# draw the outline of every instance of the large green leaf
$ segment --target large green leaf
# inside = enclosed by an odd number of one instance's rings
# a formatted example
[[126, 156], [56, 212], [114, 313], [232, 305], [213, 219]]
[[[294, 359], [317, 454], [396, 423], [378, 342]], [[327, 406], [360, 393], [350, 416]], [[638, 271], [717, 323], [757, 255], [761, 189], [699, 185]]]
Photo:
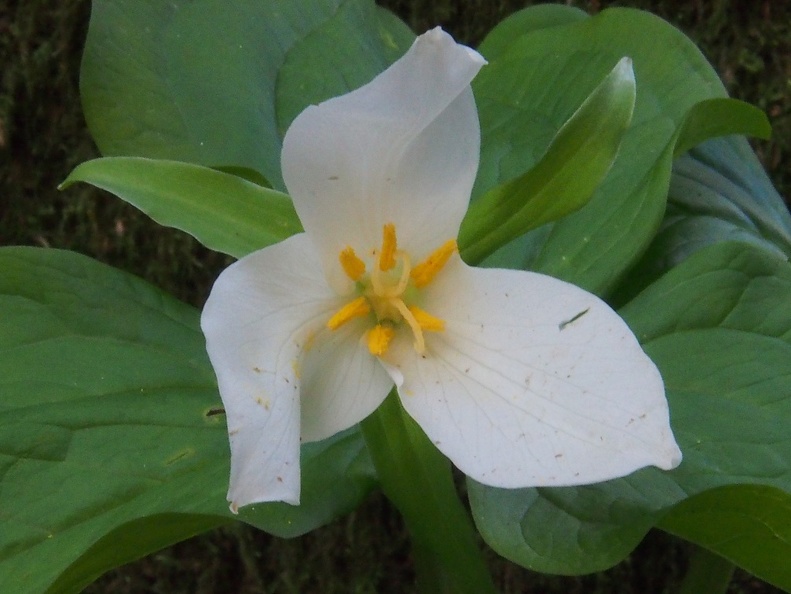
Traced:
[[282, 137], [293, 119], [308, 106], [342, 94], [364, 85], [402, 55], [416, 37], [407, 26], [390, 13], [382, 9], [377, 9], [372, 1], [357, 0], [353, 2], [348, 1], [340, 5], [337, 13], [317, 27], [289, 51], [279, 71], [276, 92], [277, 119], [279, 133]]
[[623, 301], [633, 296], [648, 284], [698, 250], [721, 241], [736, 240], [751, 244], [784, 257], [791, 257], [791, 216], [786, 205], [775, 189], [746, 141], [736, 136], [707, 141], [675, 161], [669, 191], [667, 212], [658, 233], [649, 248], [623, 282], [615, 299]]
[[[4, 314], [0, 330], [0, 556], [0, 591], [18, 593], [77, 592], [104, 570], [232, 519], [225, 500], [229, 472], [227, 434], [214, 379], [198, 326], [198, 312], [136, 278], [73, 253], [29, 248], [0, 249], [0, 305]], [[372, 487], [374, 473], [360, 434], [355, 430], [303, 447], [302, 506], [258, 505], [242, 509], [240, 519], [279, 535], [290, 536], [306, 532], [353, 508]]]
[[[717, 75], [691, 41], [664, 21], [647, 13], [625, 9], [606, 10], [595, 17], [579, 20], [569, 14], [570, 25], [557, 25], [558, 20], [549, 20], [550, 27], [539, 29], [524, 15], [535, 9], [530, 8], [505, 21], [491, 32], [496, 41], [480, 47], [496, 49], [490, 63], [473, 83], [480, 108], [483, 138], [481, 164], [475, 190], [476, 196], [531, 169], [541, 158], [553, 137], [594, 85], [624, 55], [633, 59], [638, 91], [632, 126], [623, 139], [620, 152], [607, 178], [584, 208], [554, 224], [537, 229], [493, 258], [492, 263], [531, 268], [571, 281], [597, 293], [609, 292], [627, 268], [643, 253], [659, 226], [664, 212], [675, 143], [690, 111], [700, 102], [726, 97]], [[687, 128], [685, 141], [725, 132], [765, 132], [758, 119], [745, 116], [728, 122], [717, 109], [724, 104], [710, 104], [709, 108], [694, 114], [696, 125]], [[512, 19], [525, 19], [530, 25], [524, 30], [510, 24]]]
[[[648, 467], [622, 479], [578, 488], [505, 490], [489, 488], [470, 482], [470, 496], [476, 521], [485, 539], [501, 554], [535, 570], [569, 574], [591, 572], [607, 568], [627, 555], [650, 527], [684, 498], [718, 487], [749, 483], [791, 492], [791, 375], [791, 265], [785, 259], [744, 244], [717, 244], [694, 255], [643, 292], [621, 312], [663, 374], [671, 411], [671, 423], [684, 455], [682, 465], [669, 473]], [[729, 549], [726, 556], [771, 580], [777, 576], [761, 574], [757, 564]], [[791, 589], [789, 581], [779, 585]]]
[[180, 229], [192, 235], [207, 247], [239, 258], [251, 252], [280, 241], [302, 230], [300, 223], [289, 196], [277, 191], [266, 188], [236, 176], [193, 164], [136, 157], [109, 157], [81, 163], [59, 187], [63, 189], [78, 181], [86, 182], [111, 192], [140, 209], [160, 224]]
[[738, 564], [769, 582], [788, 589], [791, 579], [791, 494], [775, 488], [747, 485], [735, 485], [711, 490], [692, 497], [679, 504], [659, 523], [662, 528], [712, 550]]
[[478, 50], [491, 61], [508, 50], [511, 44], [520, 37], [531, 32], [552, 27], [571, 24], [588, 18], [588, 14], [581, 9], [557, 4], [540, 4], [514, 13], [500, 23], [488, 33]]
[[[237, 166], [258, 171], [278, 189], [283, 189], [280, 167], [280, 150], [285, 114], [294, 115], [298, 106], [316, 99], [312, 92], [300, 93], [303, 84], [311, 88], [329, 72], [332, 80], [321, 92], [339, 94], [350, 89], [339, 73], [355, 73], [350, 82], [359, 82], [366, 67], [378, 71], [403, 50], [410, 35], [402, 23], [367, 0], [317, 0], [294, 2], [275, 0], [237, 0], [230, 10], [226, 0], [94, 0], [81, 74], [81, 93], [86, 119], [94, 139], [105, 156], [140, 156], [189, 162], [211, 166]], [[332, 53], [305, 61], [301, 43], [314, 47], [332, 47]], [[353, 54], [365, 46], [365, 62], [333, 62], [334, 58]], [[279, 87], [282, 68], [294, 59], [298, 67], [283, 71], [285, 89]]]

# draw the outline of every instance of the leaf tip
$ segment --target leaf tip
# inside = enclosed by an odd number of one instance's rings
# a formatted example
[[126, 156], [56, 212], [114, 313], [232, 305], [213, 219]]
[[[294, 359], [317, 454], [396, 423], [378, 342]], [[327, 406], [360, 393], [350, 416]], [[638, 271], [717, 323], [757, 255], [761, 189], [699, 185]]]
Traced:
[[633, 67], [633, 60], [628, 55], [620, 59], [613, 70], [613, 74], [617, 77], [625, 81], [635, 82], [635, 79]]

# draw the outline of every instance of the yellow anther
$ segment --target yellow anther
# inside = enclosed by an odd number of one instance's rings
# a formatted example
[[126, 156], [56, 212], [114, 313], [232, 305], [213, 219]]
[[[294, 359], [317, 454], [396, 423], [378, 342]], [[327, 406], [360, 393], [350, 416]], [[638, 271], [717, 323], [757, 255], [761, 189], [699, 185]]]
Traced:
[[367, 341], [370, 353], [375, 356], [381, 356], [385, 354], [392, 339], [394, 337], [395, 331], [393, 327], [388, 325], [377, 324], [368, 332]]
[[366, 269], [365, 263], [357, 256], [353, 248], [348, 246], [339, 253], [339, 260], [342, 267], [347, 276], [354, 281], [359, 281], [365, 273]]
[[457, 245], [456, 240], [448, 240], [431, 254], [428, 258], [413, 268], [411, 272], [411, 277], [416, 288], [426, 287], [442, 269], [453, 254], [457, 249]]
[[367, 315], [371, 310], [368, 300], [361, 296], [346, 304], [329, 319], [326, 324], [329, 329], [335, 330], [344, 324], [355, 318]]
[[383, 271], [388, 271], [395, 267], [396, 263], [395, 256], [397, 249], [397, 239], [396, 237], [395, 224], [389, 223], [383, 226], [383, 238], [381, 251], [379, 257], [379, 268]]
[[409, 309], [418, 325], [423, 331], [438, 332], [442, 332], [445, 328], [445, 324], [444, 320], [433, 316], [427, 312], [415, 306], [410, 306]]

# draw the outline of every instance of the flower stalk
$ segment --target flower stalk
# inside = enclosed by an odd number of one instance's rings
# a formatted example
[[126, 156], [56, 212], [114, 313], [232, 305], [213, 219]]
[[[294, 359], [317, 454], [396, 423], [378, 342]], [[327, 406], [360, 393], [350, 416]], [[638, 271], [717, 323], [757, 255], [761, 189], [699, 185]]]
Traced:
[[411, 536], [419, 592], [427, 594], [446, 593], [488, 594], [496, 592], [488, 570], [481, 555], [472, 522], [456, 491], [449, 462], [431, 443], [419, 426], [405, 413], [396, 394], [392, 392], [384, 403], [360, 425], [384, 492], [401, 513]]

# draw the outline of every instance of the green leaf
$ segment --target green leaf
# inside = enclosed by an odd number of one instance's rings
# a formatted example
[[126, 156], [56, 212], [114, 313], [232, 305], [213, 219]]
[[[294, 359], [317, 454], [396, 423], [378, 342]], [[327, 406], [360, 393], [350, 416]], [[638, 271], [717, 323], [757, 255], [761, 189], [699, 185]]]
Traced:
[[745, 485], [734, 485], [705, 492], [690, 498], [681, 503], [662, 519], [660, 525], [663, 529], [696, 543], [732, 561], [768, 582], [787, 590], [791, 584], [791, 565], [787, 562], [791, 557], [791, 495], [776, 488]]
[[279, 71], [276, 93], [276, 99], [279, 133], [282, 138], [295, 117], [308, 106], [345, 93], [365, 84], [399, 58], [414, 41], [415, 35], [406, 25], [384, 9], [379, 9], [371, 2], [344, 2], [332, 17], [321, 24], [289, 51]]
[[638, 92], [631, 128], [627, 131], [613, 167], [590, 201], [580, 210], [547, 227], [534, 230], [516, 245], [508, 246], [493, 258], [494, 264], [535, 269], [572, 282], [599, 294], [608, 293], [647, 247], [659, 227], [664, 213], [676, 136], [690, 110], [701, 101], [725, 97], [725, 90], [713, 69], [690, 40], [662, 20], [647, 13], [625, 9], [609, 9], [592, 18], [530, 31], [513, 40], [508, 49], [499, 49], [473, 84], [480, 111], [483, 137], [480, 169], [475, 189], [475, 196], [523, 174], [539, 162], [557, 131], [592, 87], [621, 57], [628, 56], [633, 60]]
[[[644, 291], [621, 312], [663, 374], [671, 412], [671, 425], [685, 457], [680, 467], [668, 473], [649, 467], [621, 479], [584, 487], [507, 490], [490, 488], [468, 481], [471, 504], [476, 522], [486, 541], [501, 554], [529, 568], [553, 573], [574, 574], [598, 571], [617, 563], [633, 549], [648, 529], [677, 504], [688, 497], [719, 487], [741, 484], [768, 486], [791, 493], [791, 375], [791, 263], [774, 255], [743, 244], [717, 244], [694, 255]], [[731, 556], [732, 561], [746, 565], [748, 561]]]
[[643, 506], [649, 503], [626, 483], [619, 489], [607, 483], [585, 487], [558, 489], [497, 489], [480, 485], [468, 479], [469, 496], [475, 522], [484, 541], [502, 556], [533, 571], [564, 575], [577, 575], [601, 571], [614, 565], [631, 552], [656, 520]]
[[80, 180], [109, 191], [138, 208], [160, 224], [186, 231], [208, 248], [238, 257], [280, 241], [302, 230], [298, 217], [288, 196], [233, 175], [194, 164], [134, 157], [112, 157], [88, 161], [78, 166], [60, 186], [61, 190]]
[[259, 186], [266, 188], [272, 188], [271, 184], [257, 171], [243, 167], [229, 166], [218, 166], [213, 169], [236, 176], [251, 182]]
[[[280, 72], [303, 42], [316, 46], [333, 46], [331, 56], [351, 55], [358, 47], [365, 47], [365, 58], [379, 66], [404, 50], [405, 26], [390, 14], [375, 8], [371, 0], [315, 0], [296, 2], [273, 0], [239, 0], [230, 11], [226, 0], [175, 0], [165, 3], [158, 0], [94, 0], [81, 73], [81, 93], [86, 121], [99, 148], [105, 156], [138, 156], [190, 162], [215, 167], [235, 166], [256, 170], [277, 189], [284, 189], [279, 165], [284, 113], [295, 114], [295, 105], [316, 99], [309, 93], [298, 95], [303, 80], [307, 86], [329, 67], [318, 55], [313, 63], [299, 62], [306, 70], [288, 74], [287, 89], [281, 89]], [[355, 61], [347, 64], [334, 64], [329, 71], [349, 73], [364, 68]], [[334, 77], [333, 95], [350, 90], [345, 80]]]
[[674, 158], [679, 156], [695, 146], [709, 139], [734, 134], [740, 134], [765, 139], [771, 138], [771, 126], [768, 119], [762, 110], [750, 104], [738, 100], [727, 98], [716, 98], [700, 102], [693, 106], [687, 114], [676, 141], [674, 151]]
[[525, 34], [542, 29], [557, 26], [571, 24], [588, 18], [590, 16], [584, 11], [574, 7], [555, 4], [544, 4], [530, 7], [516, 12], [496, 25], [488, 34], [477, 50], [491, 60], [497, 58], [501, 53], [505, 52], [514, 40]]
[[[136, 278], [73, 253], [31, 248], [0, 249], [0, 305], [4, 314], [0, 330], [0, 506], [3, 528], [0, 532], [0, 591], [24, 594], [45, 592], [76, 593], [106, 569], [233, 519], [225, 500], [229, 470], [227, 431], [215, 382], [198, 325], [198, 312]], [[315, 528], [354, 508], [374, 485], [374, 473], [359, 431], [353, 430], [303, 448], [302, 506], [255, 505], [244, 509], [238, 518], [276, 534], [291, 536]]]
[[744, 139], [733, 137], [711, 140], [695, 148], [675, 161], [669, 191], [667, 212], [657, 235], [646, 252], [622, 283], [614, 298], [615, 302], [625, 302], [672, 267], [676, 266], [698, 250], [718, 242], [727, 241], [741, 241], [787, 258], [791, 256], [791, 216], [785, 203], [775, 190], [752, 150]]
[[630, 59], [622, 59], [585, 100], [558, 132], [540, 161], [525, 174], [493, 188], [471, 205], [460, 230], [459, 243], [466, 261], [478, 262], [505, 244], [534, 228], [559, 218], [584, 206], [609, 170], [616, 157], [622, 139], [630, 123], [635, 103], [635, 82]]
[[688, 556], [687, 568], [682, 581], [678, 587], [677, 594], [699, 594], [703, 592], [711, 594], [727, 594], [736, 567], [726, 559], [704, 548], [696, 547]]
[[47, 594], [77, 593], [107, 570], [138, 559], [143, 552], [156, 550], [227, 523], [228, 520], [215, 515], [204, 516], [180, 514], [158, 514], [136, 519], [119, 526], [108, 533], [83, 552], [78, 548], [76, 552], [82, 553], [78, 560], [70, 565], [46, 591]]

